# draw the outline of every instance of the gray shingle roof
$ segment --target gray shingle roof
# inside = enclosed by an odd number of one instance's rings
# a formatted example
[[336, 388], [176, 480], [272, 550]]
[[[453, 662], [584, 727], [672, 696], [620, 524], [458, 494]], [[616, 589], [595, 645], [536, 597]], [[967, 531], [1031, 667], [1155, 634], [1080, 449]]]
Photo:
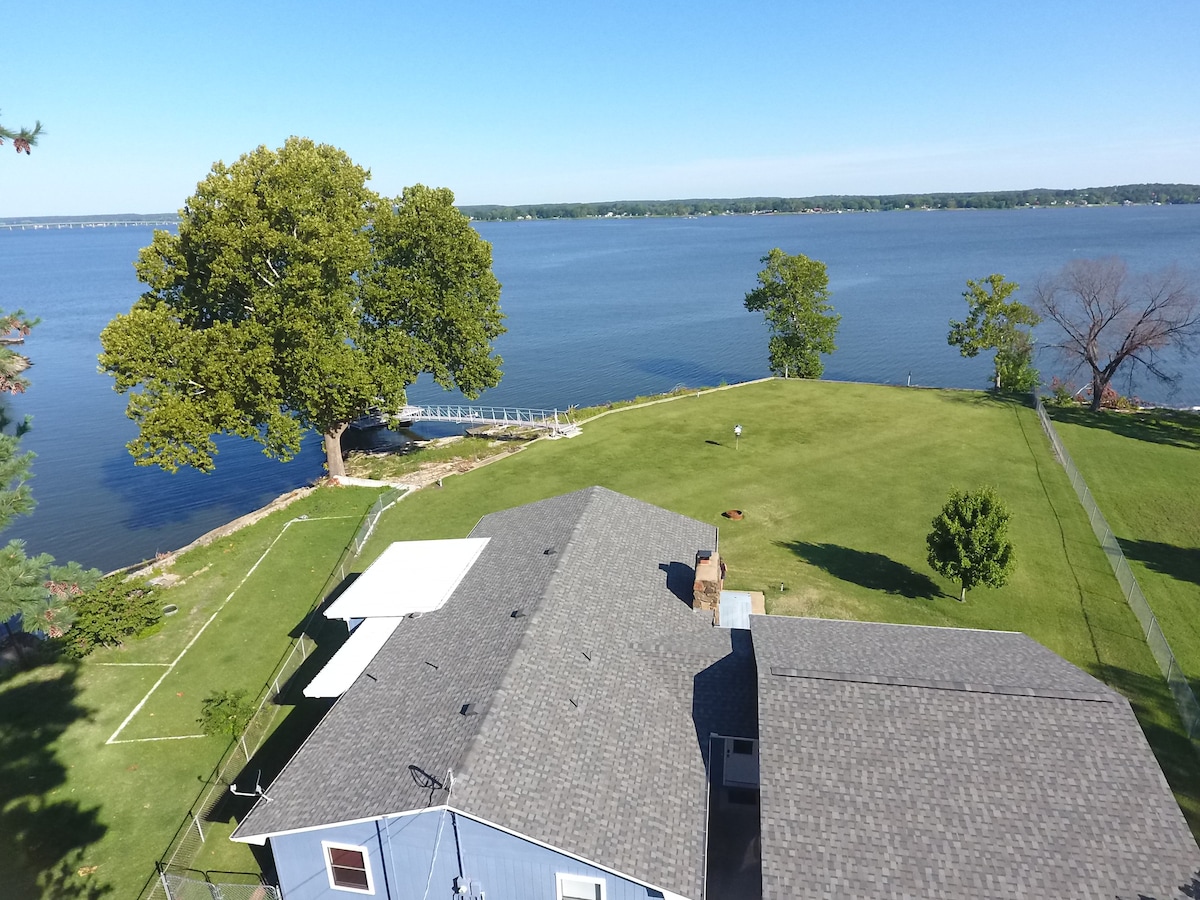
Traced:
[[[661, 887], [694, 898], [703, 892], [706, 729], [746, 733], [754, 731], [754, 668], [747, 640], [711, 627], [711, 616], [691, 611], [681, 587], [691, 590], [690, 569], [696, 550], [716, 548], [716, 528], [603, 489], [593, 488], [484, 517], [471, 536], [493, 538], [443, 610], [404, 621], [356, 683], [336, 704], [268, 790], [272, 802], [258, 804], [234, 833], [240, 838], [406, 811], [446, 802], [446, 793], [413, 776], [412, 766], [444, 782], [453, 769], [452, 806]], [[460, 714], [469, 702], [478, 715]]]
[[1200, 855], [1126, 700], [1021, 634], [755, 616], [751, 622], [759, 682], [763, 898], [822, 897], [923, 898], [1161, 898], [1191, 896]]
[[707, 738], [710, 732], [760, 738], [763, 896], [910, 898], [1180, 897], [1193, 882], [1200, 856], [1125, 699], [1021, 634], [753, 616], [751, 634], [715, 628], [687, 604], [695, 550], [715, 548], [717, 529], [598, 487], [487, 516], [471, 534], [492, 540], [443, 609], [403, 622], [352, 688], [338, 701], [234, 834], [246, 838], [446, 804], [669, 891], [696, 898], [703, 892]]

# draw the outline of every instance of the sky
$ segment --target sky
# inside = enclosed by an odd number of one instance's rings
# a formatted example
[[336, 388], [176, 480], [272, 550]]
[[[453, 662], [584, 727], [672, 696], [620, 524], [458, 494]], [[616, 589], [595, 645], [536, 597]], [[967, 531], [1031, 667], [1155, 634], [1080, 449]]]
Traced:
[[46, 131], [30, 157], [0, 147], [0, 217], [177, 211], [217, 159], [229, 163], [261, 144], [278, 148], [290, 134], [336, 145], [372, 172], [372, 188], [389, 196], [416, 182], [452, 188], [460, 204], [510, 204], [641, 199], [891, 193], [1087, 187], [1146, 182], [1200, 182], [1200, 1], [986, 2], [811, 0], [769, 3], [647, 0], [592, 2], [307, 2], [56, 2], [9, 2], [1, 17], [7, 51], [0, 91], [0, 123], [11, 129], [41, 121]]

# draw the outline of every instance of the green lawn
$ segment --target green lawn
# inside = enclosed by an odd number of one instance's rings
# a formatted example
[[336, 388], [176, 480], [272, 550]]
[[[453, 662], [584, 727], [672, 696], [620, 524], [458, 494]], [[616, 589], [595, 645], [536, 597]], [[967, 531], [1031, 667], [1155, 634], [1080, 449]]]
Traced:
[[[315, 600], [377, 491], [358, 489], [323, 489], [250, 527], [181, 557], [172, 570], [187, 580], [164, 593], [163, 601], [180, 606], [157, 633], [117, 649], [100, 651], [79, 664], [59, 663], [20, 673], [0, 685], [0, 896], [21, 900], [38, 897], [136, 897], [228, 742], [217, 737], [145, 742], [142, 738], [196, 735], [200, 701], [213, 690], [245, 688], [257, 695]], [[230, 824], [212, 823], [198, 865], [212, 869], [253, 870], [257, 865], [247, 846], [229, 842]], [[178, 662], [118, 737], [131, 743], [105, 744], [176, 658]], [[181, 658], [180, 654], [222, 604], [226, 603]], [[277, 541], [252, 575], [246, 573], [278, 537]], [[310, 517], [283, 530], [287, 521], [302, 514]]]
[[[597, 483], [721, 527], [721, 555], [729, 565], [729, 587], [765, 591], [768, 612], [1022, 631], [1128, 695], [1194, 830], [1200, 822], [1200, 773], [1169, 694], [1061, 467], [1054, 460], [1031, 407], [985, 394], [795, 381], [772, 381], [622, 412], [585, 425], [581, 437], [533, 445], [514, 457], [417, 493], [385, 515], [363, 558], [368, 560], [392, 540], [463, 536], [487, 513]], [[976, 589], [960, 604], [955, 586], [934, 576], [925, 561], [925, 534], [951, 488], [992, 484], [1010, 506], [1019, 568], [1005, 589]], [[746, 512], [741, 522], [721, 518], [727, 508]], [[733, 424], [743, 425], [743, 435], [735, 450]]]
[[1051, 409], [1056, 428], [1109, 523], [1182, 668], [1196, 691], [1200, 692], [1200, 565], [1200, 418], [1193, 413], [1159, 410], [1138, 414], [1106, 411], [1095, 414], [1083, 409]]
[[[464, 536], [485, 513], [598, 483], [719, 526], [730, 587], [765, 591], [772, 612], [1023, 631], [1128, 695], [1194, 830], [1200, 819], [1200, 784], [1196, 754], [1184, 736], [1167, 690], [1061, 468], [1054, 461], [1030, 407], [984, 394], [777, 380], [621, 412], [588, 423], [576, 439], [537, 442], [512, 457], [412, 494], [383, 517], [361, 564], [393, 540]], [[73, 665], [59, 664], [20, 674], [0, 685], [0, 894], [22, 900], [39, 896], [136, 896], [225, 746], [219, 738], [104, 744], [230, 593], [234, 595], [121, 733], [122, 739], [192, 735], [200, 701], [210, 690], [260, 686], [279, 658], [376, 493], [344, 488], [321, 491], [287, 510], [179, 560], [173, 571], [188, 579], [166, 596], [181, 609], [158, 634]], [[959, 604], [955, 586], [933, 576], [925, 561], [924, 535], [950, 489], [992, 484], [1011, 507], [1019, 568], [1003, 590], [977, 589]], [[196, 868], [238, 870], [254, 868], [249, 849], [226, 841], [232, 822], [211, 823]], [[256, 764], [270, 770], [288, 756], [313, 720], [313, 706], [302, 706], [282, 719]], [[288, 529], [255, 573], [238, 586], [290, 517], [312, 517]], [[1149, 465], [1140, 454], [1156, 445], [1134, 440], [1125, 472]], [[1195, 540], [1158, 536], [1143, 538], [1195, 548]], [[745, 510], [741, 522], [720, 517], [726, 509]], [[745, 430], [735, 449], [732, 430], [736, 422]]]

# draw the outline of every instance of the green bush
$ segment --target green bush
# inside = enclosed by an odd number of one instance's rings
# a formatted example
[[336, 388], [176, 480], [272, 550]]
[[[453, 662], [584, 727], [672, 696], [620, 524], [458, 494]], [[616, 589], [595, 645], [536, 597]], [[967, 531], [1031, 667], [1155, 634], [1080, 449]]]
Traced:
[[137, 635], [159, 622], [163, 615], [154, 590], [145, 578], [128, 579], [121, 575], [113, 575], [102, 579], [96, 586], [72, 598], [70, 602], [75, 614], [73, 625], [64, 636], [64, 653], [75, 658], [85, 657], [98, 647], [120, 645], [128, 637]]
[[256, 706], [246, 690], [218, 691], [207, 696], [201, 703], [201, 714], [197, 721], [204, 735], [240, 737], [256, 711]]
[[1078, 406], [1079, 402], [1075, 394], [1076, 390], [1074, 383], [1070, 381], [1062, 381], [1056, 376], [1052, 380], [1049, 386], [1053, 396], [1046, 402], [1059, 407], [1071, 407]]

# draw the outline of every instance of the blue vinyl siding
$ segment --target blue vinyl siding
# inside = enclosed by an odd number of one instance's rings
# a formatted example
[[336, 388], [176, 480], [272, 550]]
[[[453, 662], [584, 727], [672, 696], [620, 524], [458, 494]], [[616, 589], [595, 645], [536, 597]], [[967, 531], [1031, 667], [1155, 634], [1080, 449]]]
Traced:
[[366, 847], [376, 897], [391, 900], [451, 900], [461, 857], [463, 882], [469, 882], [469, 891], [456, 897], [476, 900], [555, 900], [557, 873], [592, 876], [606, 880], [606, 900], [642, 900], [660, 895], [641, 886], [466, 817], [436, 810], [417, 814], [274, 837], [270, 842], [285, 900], [351, 900], [369, 895], [330, 888], [325, 865], [322, 840]]

